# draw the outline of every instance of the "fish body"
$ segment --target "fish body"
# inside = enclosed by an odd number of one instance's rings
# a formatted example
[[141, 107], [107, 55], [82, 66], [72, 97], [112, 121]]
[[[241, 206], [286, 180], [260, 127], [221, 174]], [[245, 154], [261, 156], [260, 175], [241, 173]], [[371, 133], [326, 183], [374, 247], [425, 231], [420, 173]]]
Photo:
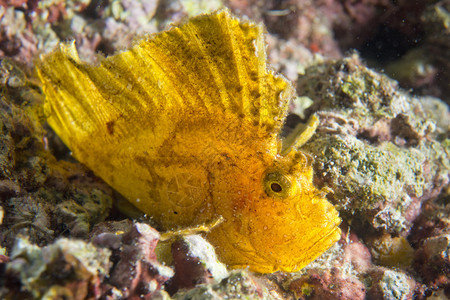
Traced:
[[96, 66], [81, 62], [73, 44], [62, 44], [59, 49], [43, 57], [36, 67], [46, 98], [45, 108], [50, 125], [78, 159], [166, 230], [175, 231], [224, 219], [221, 223], [210, 230], [205, 236], [215, 247], [221, 259], [231, 267], [248, 267], [256, 272], [267, 273], [279, 270], [290, 271], [298, 270], [314, 259], [338, 240], [340, 219], [336, 210], [325, 198], [325, 193], [315, 188], [312, 182], [313, 174], [310, 158], [295, 147], [284, 150], [280, 133], [287, 111], [287, 104], [295, 92], [291, 84], [282, 76], [274, 73], [267, 66], [263, 26], [233, 17], [226, 9], [210, 14], [192, 18], [182, 25], [156, 35], [145, 37], [130, 49], [104, 59]]

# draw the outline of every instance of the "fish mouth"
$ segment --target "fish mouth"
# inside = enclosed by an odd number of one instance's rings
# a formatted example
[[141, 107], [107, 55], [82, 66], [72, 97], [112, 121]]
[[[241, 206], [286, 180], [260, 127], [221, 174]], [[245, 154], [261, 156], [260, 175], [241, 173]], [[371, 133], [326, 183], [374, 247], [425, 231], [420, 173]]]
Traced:
[[[297, 257], [289, 256], [289, 259], [281, 262], [277, 256], [263, 256], [255, 252], [258, 258], [256, 261], [254, 257], [249, 257], [252, 261], [257, 262], [257, 266], [250, 265], [250, 269], [262, 273], [273, 273], [278, 271], [289, 272], [294, 272], [299, 271], [315, 260], [339, 240], [341, 233], [340, 227], [335, 227], [304, 251], [307, 255], [304, 257]], [[325, 248], [325, 251], [315, 251], [314, 248]], [[240, 252], [245, 255], [249, 253]], [[261, 271], [263, 269], [266, 271]]]
[[[274, 267], [274, 272], [276, 271], [293, 272], [298, 271], [305, 267], [311, 263], [324, 253], [331, 247], [339, 240], [341, 235], [341, 229], [337, 226], [335, 226], [319, 239], [308, 248], [304, 252], [313, 254], [305, 259], [298, 259], [296, 262], [284, 264], [279, 264]], [[325, 251], [314, 251], [315, 248], [325, 248]]]
[[248, 268], [253, 271], [261, 273], [269, 273], [272, 271], [267, 271], [261, 272], [261, 267], [267, 265], [267, 261], [263, 255], [262, 257], [251, 243], [248, 237], [242, 234], [237, 234], [238, 237], [230, 235], [229, 231], [222, 223], [216, 227], [208, 234], [210, 237], [212, 232], [215, 237], [219, 236], [227, 238], [227, 247], [224, 247], [222, 241], [219, 246], [216, 241], [216, 251], [223, 254], [224, 260], [223, 262], [233, 268]]
[[[297, 249], [302, 245], [302, 241], [294, 237], [285, 242], [286, 249], [278, 252], [275, 248], [273, 253], [268, 253], [262, 249], [256, 248], [249, 236], [239, 234], [236, 236], [231, 236], [228, 232], [227, 228], [221, 224], [213, 229], [215, 238], [221, 237], [219, 241], [214, 242], [216, 250], [223, 261], [233, 268], [248, 268], [252, 271], [260, 273], [271, 273], [279, 271], [290, 272], [298, 271], [310, 263], [314, 260], [339, 240], [341, 231], [338, 225], [340, 220], [331, 224], [317, 235], [321, 237], [313, 241], [304, 241], [303, 244], [310, 244], [308, 248], [305, 248], [300, 251]], [[228, 243], [225, 247], [222, 239], [226, 239]], [[293, 251], [285, 250], [292, 249]]]
[[[306, 240], [302, 240], [304, 235], [292, 233], [285, 237], [280, 248], [281, 249], [273, 249], [273, 251], [264, 251], [261, 254], [261, 251], [255, 250], [255, 252], [259, 258], [258, 261], [264, 261], [264, 264], [268, 265], [272, 265], [272, 272], [280, 271], [291, 272], [297, 271], [309, 264], [325, 252], [339, 240], [341, 236], [341, 229], [338, 227], [342, 220], [338, 217], [332, 217], [327, 226], [321, 230], [314, 236]], [[259, 249], [253, 244], [252, 242], [253, 249]]]

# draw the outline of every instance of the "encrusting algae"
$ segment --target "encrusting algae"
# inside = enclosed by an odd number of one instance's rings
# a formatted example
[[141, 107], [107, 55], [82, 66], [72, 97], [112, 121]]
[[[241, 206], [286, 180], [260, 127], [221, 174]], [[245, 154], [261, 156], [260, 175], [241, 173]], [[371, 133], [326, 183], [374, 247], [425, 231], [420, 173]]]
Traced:
[[118, 191], [165, 230], [174, 231], [222, 221], [206, 233], [207, 239], [214, 245], [221, 260], [233, 268], [248, 267], [255, 272], [298, 271], [335, 243], [340, 238], [340, 219], [336, 210], [324, 197], [327, 192], [316, 189], [313, 184], [312, 159], [298, 149], [313, 132], [307, 130], [295, 140], [291, 138], [282, 144], [280, 133], [287, 111], [287, 103], [294, 94], [294, 89], [286, 79], [270, 70], [267, 66], [263, 26], [231, 16], [227, 9], [211, 14], [192, 18], [185, 24], [140, 40], [129, 50], [103, 59], [97, 67], [80, 62], [74, 44], [64, 44], [57, 50], [43, 58], [37, 68], [46, 98], [48, 122], [77, 158]]

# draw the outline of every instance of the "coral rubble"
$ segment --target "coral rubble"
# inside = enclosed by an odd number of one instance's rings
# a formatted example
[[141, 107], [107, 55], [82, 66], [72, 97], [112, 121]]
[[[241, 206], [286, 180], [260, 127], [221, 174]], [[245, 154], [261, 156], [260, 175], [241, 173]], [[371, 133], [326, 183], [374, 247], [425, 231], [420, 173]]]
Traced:
[[63, 238], [48, 246], [42, 248], [31, 244], [27, 239], [19, 238], [11, 253], [10, 261], [6, 265], [3, 277], [4, 285], [0, 292], [3, 299], [55, 299], [67, 297], [69, 299], [98, 299], [101, 294], [100, 283], [108, 273], [111, 266], [109, 259], [110, 251], [106, 249], [98, 249], [91, 244], [76, 240]]

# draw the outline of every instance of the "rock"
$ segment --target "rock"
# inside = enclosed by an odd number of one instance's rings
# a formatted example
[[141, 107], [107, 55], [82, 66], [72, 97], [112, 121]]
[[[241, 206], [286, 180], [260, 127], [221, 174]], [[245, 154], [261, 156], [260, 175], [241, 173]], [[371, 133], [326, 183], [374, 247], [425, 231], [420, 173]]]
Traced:
[[230, 275], [221, 281], [213, 283], [200, 285], [190, 290], [185, 291], [181, 291], [173, 295], [172, 298], [176, 300], [201, 299], [215, 299], [219, 300], [232, 299], [251, 299], [255, 300], [260, 299], [273, 299], [273, 297], [269, 294], [265, 288], [260, 285], [256, 279], [247, 272], [242, 270], [235, 270], [230, 273]]
[[12, 251], [10, 261], [6, 263], [4, 277], [4, 286], [1, 292], [2, 299], [56, 299], [60, 297], [65, 297], [71, 299], [98, 299], [101, 295], [100, 283], [107, 275], [111, 266], [109, 259], [111, 252], [106, 249], [98, 248], [89, 243], [77, 240], [59, 239], [54, 244], [41, 248], [31, 244], [27, 239], [19, 238]]
[[372, 282], [369, 289], [367, 293], [367, 298], [375, 300], [406, 300], [413, 299], [414, 294], [417, 284], [414, 280], [405, 274], [405, 273], [385, 268], [379, 267], [373, 269], [369, 274]]
[[173, 293], [182, 288], [187, 289], [192, 288], [197, 285], [211, 283], [224, 279], [228, 274], [227, 270], [225, 265], [219, 262], [212, 245], [199, 235], [189, 235], [187, 236], [183, 236], [172, 244], [172, 252], [175, 270], [175, 274], [170, 283], [168, 290]]
[[296, 299], [305, 299], [318, 300], [322, 299], [337, 300], [345, 300], [343, 299], [354, 300], [365, 299], [366, 293], [366, 289], [364, 285], [357, 277], [350, 275], [343, 275], [335, 268], [330, 270], [326, 270], [320, 273], [314, 270], [310, 270], [304, 275], [290, 283], [289, 289], [294, 292]]
[[114, 262], [114, 266], [111, 270], [107, 283], [120, 293], [122, 297], [129, 299], [151, 299], [154, 294], [158, 293], [164, 283], [173, 276], [173, 272], [171, 268], [164, 266], [157, 261], [155, 250], [157, 244], [159, 240], [159, 234], [157, 231], [146, 224], [140, 223], [134, 223], [128, 231], [115, 236], [110, 233], [101, 233], [93, 237], [93, 241], [97, 246], [110, 248], [113, 253]]

